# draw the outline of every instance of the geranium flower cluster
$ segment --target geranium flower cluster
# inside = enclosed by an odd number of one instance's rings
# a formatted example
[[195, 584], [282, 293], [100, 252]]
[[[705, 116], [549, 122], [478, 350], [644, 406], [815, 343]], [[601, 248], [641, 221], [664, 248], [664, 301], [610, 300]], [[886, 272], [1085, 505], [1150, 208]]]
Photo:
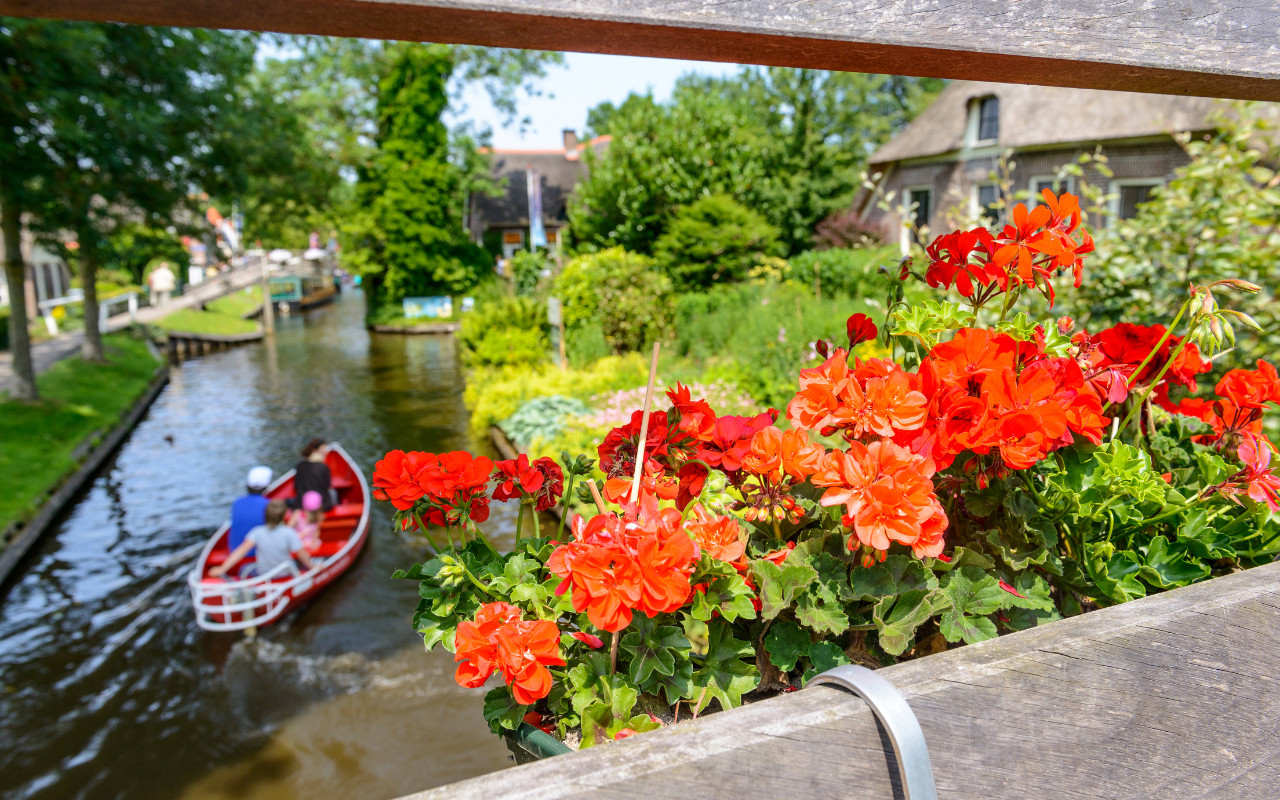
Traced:
[[1275, 368], [1264, 360], [1258, 360], [1255, 370], [1233, 369], [1226, 373], [1215, 387], [1216, 400], [1188, 397], [1175, 404], [1165, 403], [1167, 410], [1197, 418], [1213, 426], [1213, 434], [1195, 437], [1201, 444], [1212, 444], [1220, 450], [1234, 450], [1246, 445], [1251, 458], [1240, 457], [1245, 463], [1256, 462], [1262, 452], [1275, 449], [1263, 434], [1262, 417], [1268, 404], [1280, 404], [1280, 379]]
[[552, 685], [552, 677], [547, 667], [567, 664], [560, 654], [558, 626], [549, 620], [524, 620], [520, 608], [504, 602], [491, 602], [480, 606], [472, 620], [459, 622], [455, 639], [456, 683], [471, 688], [482, 686], [495, 670], [500, 671], [518, 703], [529, 706], [548, 694]]
[[573, 540], [556, 548], [546, 562], [551, 572], [563, 579], [557, 593], [572, 590], [573, 609], [587, 614], [591, 624], [604, 631], [617, 632], [631, 623], [633, 612], [639, 611], [650, 617], [679, 609], [691, 595], [690, 579], [697, 551], [678, 511], [672, 508], [658, 509], [656, 503], [646, 503], [642, 514], [622, 516], [600, 513], [587, 522], [578, 516], [573, 525]]
[[390, 452], [376, 464], [373, 478], [374, 498], [389, 501], [402, 512], [412, 509], [422, 500], [426, 500], [426, 507], [421, 515], [426, 522], [437, 525], [456, 524], [464, 517], [476, 522], [488, 520], [490, 497], [486, 489], [495, 465], [491, 459], [461, 451], [436, 454], [414, 451], [408, 452], [397, 450]]
[[[490, 500], [528, 499], [538, 512], [547, 510], [559, 500], [563, 491], [563, 472], [553, 459], [543, 457], [531, 463], [525, 454], [513, 460], [494, 462], [489, 458], [460, 451], [439, 454], [394, 450], [376, 463], [372, 481], [374, 499], [390, 501], [399, 511], [415, 511], [427, 525], [457, 525], [467, 520], [478, 523], [488, 520]], [[490, 479], [497, 479], [492, 495], [488, 490]], [[406, 517], [405, 526], [409, 526], [412, 518]]]
[[938, 237], [926, 249], [931, 261], [925, 277], [930, 287], [949, 287], [953, 286], [978, 309], [996, 295], [1008, 292], [1011, 286], [1018, 284], [1041, 291], [1052, 306], [1055, 298], [1052, 278], [1059, 271], [1072, 270], [1076, 288], [1081, 285], [1084, 256], [1094, 250], [1093, 240], [1081, 226], [1081, 213], [1078, 197], [1070, 194], [1057, 195], [1045, 188], [1042, 203], [1031, 209], [1020, 203], [1013, 208], [1012, 221], [996, 234], [984, 227], [966, 231], [958, 231]]

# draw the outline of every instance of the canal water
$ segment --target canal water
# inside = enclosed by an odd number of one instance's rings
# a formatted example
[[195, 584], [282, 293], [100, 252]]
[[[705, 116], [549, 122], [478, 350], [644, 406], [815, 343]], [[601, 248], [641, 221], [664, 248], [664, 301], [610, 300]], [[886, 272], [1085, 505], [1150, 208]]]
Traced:
[[[0, 605], [0, 798], [389, 798], [508, 766], [505, 746], [488, 732], [481, 715], [483, 691], [457, 687], [449, 653], [425, 653], [408, 622], [417, 599], [416, 584], [390, 580], [391, 571], [423, 558], [423, 545], [393, 529], [386, 504], [375, 504], [367, 547], [352, 569], [308, 607], [251, 639], [239, 634], [207, 634], [196, 627], [184, 579], [203, 544], [221, 523], [250, 466], [261, 463], [288, 470], [302, 444], [315, 434], [340, 442], [370, 475], [373, 463], [388, 449], [488, 449], [469, 438], [454, 338], [370, 334], [363, 328], [363, 299], [348, 291], [331, 305], [280, 321], [275, 342], [208, 355], [174, 367], [170, 384], [91, 488], [28, 561]], [[504, 537], [514, 533], [514, 510], [496, 503], [492, 519]]]

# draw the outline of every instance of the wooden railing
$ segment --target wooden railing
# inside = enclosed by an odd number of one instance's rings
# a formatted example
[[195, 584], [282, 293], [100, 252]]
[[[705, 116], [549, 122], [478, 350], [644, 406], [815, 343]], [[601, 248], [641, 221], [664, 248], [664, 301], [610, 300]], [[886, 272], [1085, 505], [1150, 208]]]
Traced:
[[962, 2], [947, 0], [814, 0], [805, 3], [774, 0], [254, 0], [0, 0], [0, 14], [288, 32], [621, 54], [1164, 93], [1280, 100], [1280, 14], [1273, 0], [1120, 0], [1084, 2], [1037, 0]]

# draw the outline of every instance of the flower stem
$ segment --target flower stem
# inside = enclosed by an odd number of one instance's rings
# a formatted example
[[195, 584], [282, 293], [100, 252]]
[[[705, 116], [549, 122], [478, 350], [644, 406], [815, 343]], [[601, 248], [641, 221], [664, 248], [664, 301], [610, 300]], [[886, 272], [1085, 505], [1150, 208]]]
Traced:
[[441, 549], [429, 532], [420, 515], [415, 509], [411, 513], [419, 529], [427, 540], [432, 550], [438, 553]]
[[1189, 343], [1189, 338], [1184, 337], [1162, 368], [1148, 385], [1141, 399], [1133, 405], [1119, 426], [1121, 430], [1125, 429], [1135, 414], [1140, 410], [1151, 395], [1156, 387], [1177, 358]]
[[612, 675], [616, 673], [616, 669], [620, 637], [618, 631], [614, 631], [611, 636], [610, 651], [610, 667], [609, 674]]
[[562, 511], [555, 539], [561, 542], [566, 521], [569, 515], [569, 505], [576, 474], [570, 471], [566, 488], [562, 498]]
[[524, 503], [522, 498], [517, 505], [517, 521], [515, 541], [517, 546], [521, 540], [522, 534], [522, 528], [524, 516]]
[[482, 542], [495, 556], [501, 558], [501, 554], [484, 534], [476, 523], [468, 518], [467, 523], [468, 528], [476, 538]]

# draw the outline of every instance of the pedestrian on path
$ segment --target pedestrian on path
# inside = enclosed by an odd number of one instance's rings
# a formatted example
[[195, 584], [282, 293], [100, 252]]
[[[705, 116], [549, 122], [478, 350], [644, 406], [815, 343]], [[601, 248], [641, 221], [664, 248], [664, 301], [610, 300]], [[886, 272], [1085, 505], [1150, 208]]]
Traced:
[[150, 304], [154, 307], [168, 302], [176, 286], [176, 278], [167, 261], [162, 261], [148, 276], [147, 281], [150, 292]]

